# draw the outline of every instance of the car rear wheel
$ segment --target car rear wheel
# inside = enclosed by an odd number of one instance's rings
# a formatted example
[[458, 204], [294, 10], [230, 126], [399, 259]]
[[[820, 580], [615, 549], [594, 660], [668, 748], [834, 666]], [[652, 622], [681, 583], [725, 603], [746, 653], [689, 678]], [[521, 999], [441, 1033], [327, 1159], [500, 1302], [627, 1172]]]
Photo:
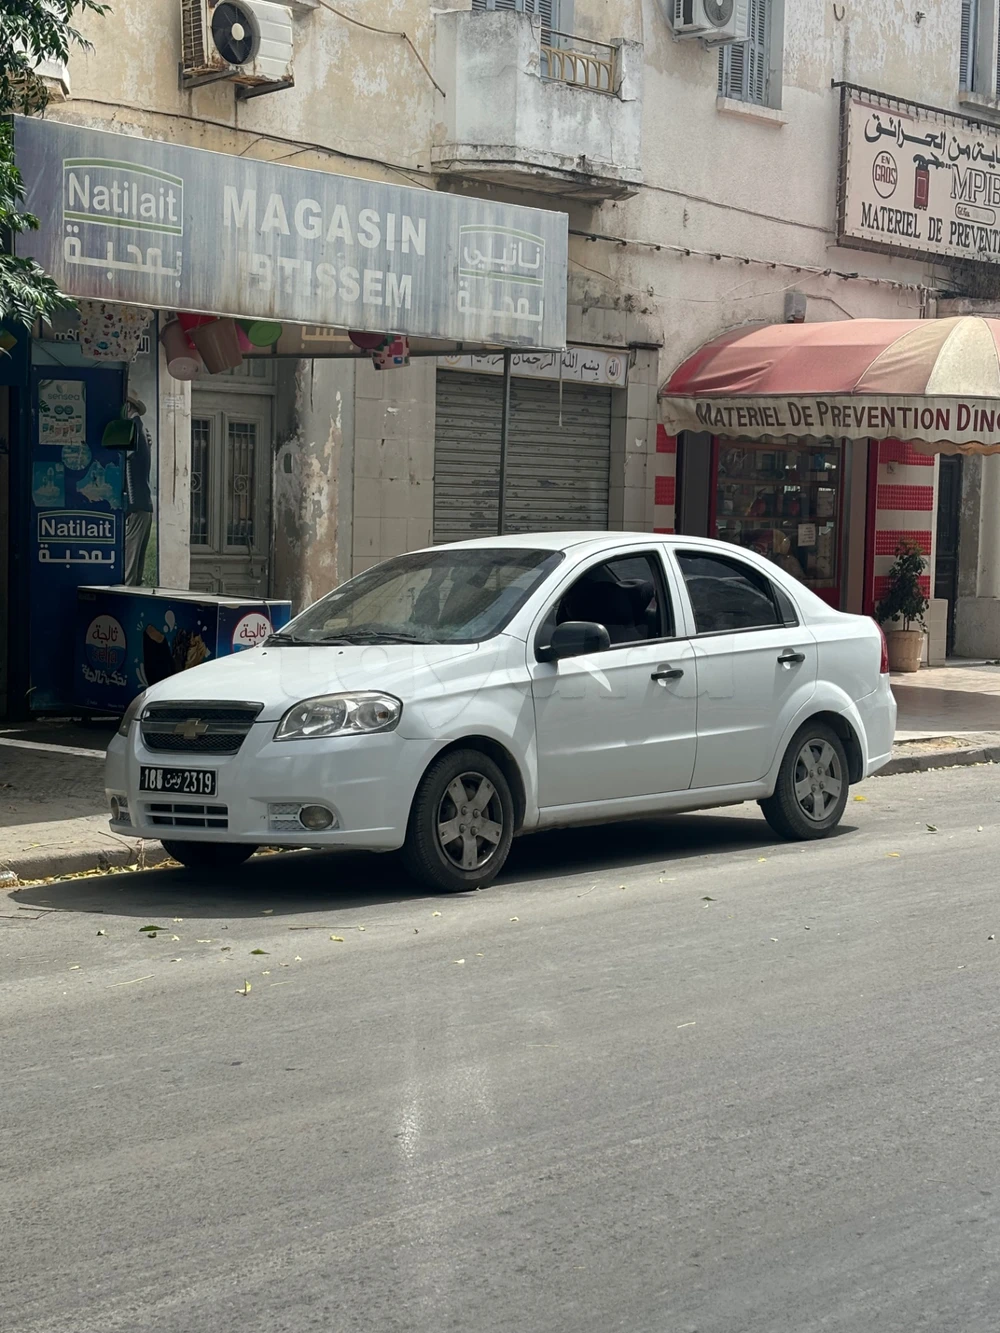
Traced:
[[257, 849], [255, 846], [242, 844], [163, 840], [162, 845], [169, 855], [188, 869], [197, 870], [223, 870], [236, 868], [249, 859]]
[[485, 888], [498, 875], [508, 855], [513, 837], [514, 807], [509, 785], [500, 768], [484, 753], [470, 749], [447, 753], [429, 767], [414, 799], [403, 857], [414, 876], [438, 891], [457, 892]]
[[760, 802], [760, 808], [772, 829], [787, 840], [812, 840], [826, 837], [839, 824], [846, 806], [849, 782], [847, 758], [842, 741], [829, 726], [817, 722], [804, 724], [792, 739], [782, 761], [773, 795]]

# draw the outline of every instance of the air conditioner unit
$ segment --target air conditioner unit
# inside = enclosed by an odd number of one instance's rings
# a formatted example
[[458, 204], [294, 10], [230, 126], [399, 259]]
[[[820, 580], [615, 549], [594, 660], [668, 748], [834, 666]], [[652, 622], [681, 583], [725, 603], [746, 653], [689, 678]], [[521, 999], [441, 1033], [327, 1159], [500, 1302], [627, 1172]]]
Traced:
[[237, 85], [238, 96], [245, 98], [293, 86], [293, 31], [291, 10], [287, 6], [266, 0], [181, 0], [182, 22], [182, 86], [188, 88], [221, 80], [229, 80]]
[[749, 0], [665, 0], [668, 21], [677, 40], [697, 39], [710, 46], [744, 42], [749, 39]]

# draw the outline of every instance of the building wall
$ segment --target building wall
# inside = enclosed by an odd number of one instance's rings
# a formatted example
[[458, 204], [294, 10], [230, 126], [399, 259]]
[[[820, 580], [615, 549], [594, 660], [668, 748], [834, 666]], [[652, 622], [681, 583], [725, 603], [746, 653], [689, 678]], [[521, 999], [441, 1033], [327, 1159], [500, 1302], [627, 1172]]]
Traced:
[[[568, 331], [569, 342], [634, 349], [627, 405], [616, 407], [611, 520], [617, 526], [672, 529], [676, 483], [674, 444], [657, 430], [656, 389], [679, 362], [705, 340], [735, 324], [782, 320], [789, 289], [805, 294], [809, 320], [933, 315], [933, 301], [915, 288], [938, 286], [947, 272], [922, 262], [835, 246], [839, 95], [830, 82], [842, 79], [957, 110], [960, 0], [947, 0], [920, 13], [904, 0], [876, 0], [861, 9], [815, 0], [778, 4], [780, 78], [765, 109], [717, 98], [718, 52], [672, 38], [658, 0], [576, 0], [562, 12], [583, 40], [642, 44], [642, 80], [630, 83], [631, 109], [639, 115], [642, 184], [631, 198], [592, 203], [537, 171], [513, 184], [472, 182], [432, 171], [435, 147], [458, 132], [439, 89], [446, 46], [438, 41], [439, 13], [469, 8], [469, 0], [393, 0], [374, 11], [365, 0], [338, 0], [342, 13], [393, 32], [369, 32], [322, 7], [297, 6], [296, 88], [238, 103], [228, 83], [187, 91], [178, 89], [179, 0], [117, 0], [112, 16], [84, 20], [95, 50], [72, 56], [72, 98], [49, 113], [81, 123], [329, 171], [504, 198], [567, 211], [571, 224]], [[366, 364], [300, 368], [275, 450], [275, 590], [305, 600], [351, 570], [429, 540], [433, 480], [434, 372], [429, 362], [378, 377]], [[184, 390], [167, 382], [162, 406], [161, 547], [170, 531], [182, 545], [186, 479]], [[514, 127], [526, 153], [545, 150], [548, 121], [528, 100]], [[184, 579], [184, 555], [162, 552], [164, 578]], [[572, 91], [581, 106], [602, 94]]]

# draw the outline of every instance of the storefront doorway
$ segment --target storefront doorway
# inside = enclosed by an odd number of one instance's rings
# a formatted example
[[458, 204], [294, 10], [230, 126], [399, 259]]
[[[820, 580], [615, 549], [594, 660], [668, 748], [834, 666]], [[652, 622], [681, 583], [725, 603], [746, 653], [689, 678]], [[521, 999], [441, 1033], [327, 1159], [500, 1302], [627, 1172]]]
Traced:
[[[215, 594], [242, 597], [266, 597], [269, 593], [273, 435], [273, 387], [270, 380], [255, 381], [252, 388], [235, 378], [225, 389], [197, 390], [192, 394], [190, 543], [191, 547], [190, 588]], [[251, 362], [255, 375], [272, 368]]]
[[959, 455], [941, 455], [939, 463], [935, 543], [934, 596], [948, 601], [946, 636], [946, 654], [951, 655], [954, 649], [955, 629], [955, 616], [958, 598], [958, 557], [963, 458]]
[[[767, 444], [737, 439], [712, 441], [710, 465], [702, 485], [697, 487], [686, 439], [682, 441], [682, 492], [686, 490], [678, 517], [678, 530], [698, 532], [763, 554], [805, 584], [831, 606], [840, 607], [842, 592], [842, 519], [843, 457], [841, 442], [830, 439], [799, 444]], [[691, 510], [692, 495], [697, 492], [707, 506], [705, 526]], [[693, 437], [695, 448], [707, 439]]]

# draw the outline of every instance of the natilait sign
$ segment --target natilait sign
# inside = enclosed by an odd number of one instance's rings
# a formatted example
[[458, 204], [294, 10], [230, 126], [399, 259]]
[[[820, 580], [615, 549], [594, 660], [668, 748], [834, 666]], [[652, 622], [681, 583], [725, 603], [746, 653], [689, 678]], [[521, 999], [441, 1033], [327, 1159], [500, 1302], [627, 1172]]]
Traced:
[[15, 118], [15, 155], [26, 186], [26, 207], [42, 220], [41, 230], [18, 238], [17, 254], [34, 257], [69, 295], [150, 307], [404, 334], [414, 337], [522, 348], [562, 349], [565, 345], [568, 220], [563, 214], [278, 165], [45, 120]]
[[839, 204], [839, 243], [1000, 264], [1000, 130], [955, 116], [844, 89], [842, 139], [847, 162]]

